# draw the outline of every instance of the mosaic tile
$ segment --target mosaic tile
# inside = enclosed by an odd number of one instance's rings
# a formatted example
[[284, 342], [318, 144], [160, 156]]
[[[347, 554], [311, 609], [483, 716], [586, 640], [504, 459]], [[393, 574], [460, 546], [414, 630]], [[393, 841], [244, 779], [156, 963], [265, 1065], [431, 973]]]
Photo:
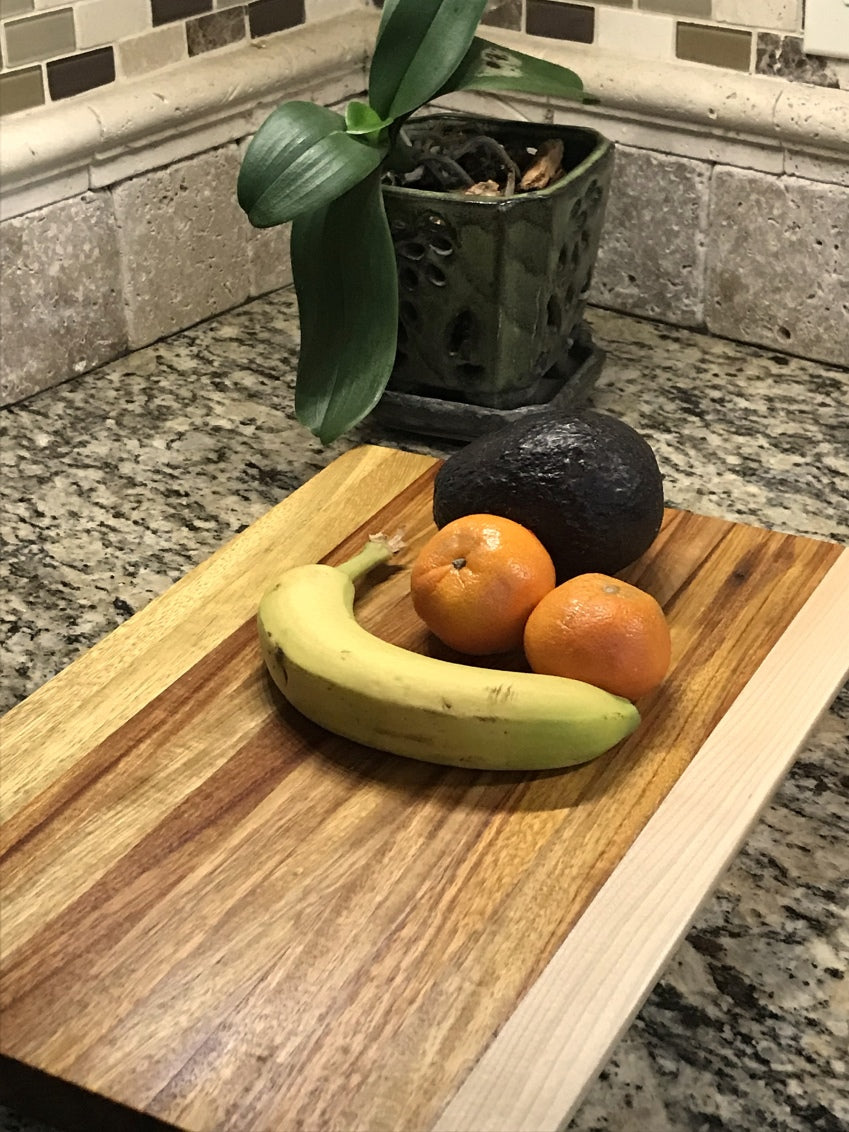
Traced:
[[772, 33], [760, 33], [757, 38], [756, 51], [756, 70], [758, 74], [777, 76], [793, 81], [834, 88], [840, 88], [840, 80], [834, 69], [826, 58], [805, 53], [802, 39], [794, 36], [783, 36]]
[[70, 7], [53, 11], [44, 12], [25, 18], [8, 22], [5, 26], [6, 40], [6, 63], [11, 66], [43, 60], [75, 50], [76, 43], [73, 12]]
[[592, 43], [594, 38], [595, 9], [589, 6], [555, 2], [555, 0], [527, 0], [526, 29], [529, 34], [553, 38], [565, 39], [585, 43]]
[[640, 10], [655, 11], [690, 17], [710, 19], [712, 14], [712, 0], [638, 0]]
[[7, 72], [0, 75], [0, 114], [4, 115], [18, 112], [43, 104], [45, 99], [43, 76], [41, 66], [35, 66]]
[[212, 0], [150, 0], [153, 26], [158, 26], [176, 20], [184, 19], [212, 11]]
[[303, 23], [305, 19], [304, 0], [259, 0], [249, 5], [248, 12], [251, 37], [259, 37], [290, 28]]
[[725, 67], [741, 71], [748, 71], [750, 66], [752, 39], [751, 33], [739, 30], [678, 22], [676, 52], [680, 59]]
[[222, 10], [187, 21], [186, 26], [186, 36], [189, 56], [193, 56], [240, 41], [246, 37], [245, 7], [235, 7]]
[[49, 62], [46, 69], [49, 90], [52, 99], [59, 100], [114, 82], [116, 76], [113, 46], [108, 46]]

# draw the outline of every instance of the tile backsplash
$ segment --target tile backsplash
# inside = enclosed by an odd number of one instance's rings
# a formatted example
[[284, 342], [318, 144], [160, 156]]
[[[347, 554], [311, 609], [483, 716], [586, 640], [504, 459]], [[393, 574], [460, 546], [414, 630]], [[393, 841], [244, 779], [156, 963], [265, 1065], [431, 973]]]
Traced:
[[[0, 0], [0, 114], [11, 114], [111, 84], [135, 79], [143, 74], [307, 22], [368, 5], [370, 0]], [[849, 63], [804, 54], [802, 39], [804, 0], [606, 0], [596, 3], [576, 3], [569, 0], [492, 0], [484, 22], [538, 36], [568, 40], [639, 57], [674, 63], [678, 60], [835, 87], [849, 87]]]
[[123, 0], [0, 0], [0, 60], [0, 113], [6, 115], [67, 98], [101, 87], [134, 79], [143, 74], [307, 22], [368, 5], [368, 0]]
[[601, 0], [597, 3], [579, 3], [566, 0], [505, 0], [490, 5], [498, 17], [488, 21], [536, 36], [589, 44], [625, 55], [674, 62], [678, 60], [756, 74], [765, 74], [819, 85], [849, 88], [849, 62], [804, 54], [802, 35], [804, 14], [804, 0]]

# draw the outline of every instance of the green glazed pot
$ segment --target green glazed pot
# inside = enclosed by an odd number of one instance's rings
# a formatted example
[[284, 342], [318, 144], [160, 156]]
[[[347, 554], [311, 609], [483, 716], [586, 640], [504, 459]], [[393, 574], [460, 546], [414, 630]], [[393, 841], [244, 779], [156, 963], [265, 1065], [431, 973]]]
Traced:
[[506, 198], [483, 198], [387, 186], [382, 190], [398, 262], [400, 308], [398, 350], [389, 389], [497, 408], [509, 408], [543, 402], [555, 392], [557, 370], [568, 352], [583, 314], [599, 244], [613, 164], [613, 144], [594, 130], [578, 127], [474, 118], [457, 115], [434, 115], [411, 119], [405, 128], [412, 137], [435, 122], [480, 127], [499, 142], [537, 147], [551, 137], [564, 140], [564, 176], [550, 188]]

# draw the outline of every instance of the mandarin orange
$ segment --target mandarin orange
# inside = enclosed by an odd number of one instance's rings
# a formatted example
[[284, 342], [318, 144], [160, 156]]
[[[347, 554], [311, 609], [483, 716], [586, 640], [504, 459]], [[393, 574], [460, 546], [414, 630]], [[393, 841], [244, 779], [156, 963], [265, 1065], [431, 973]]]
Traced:
[[671, 640], [669, 627], [662, 609], [653, 596], [635, 586], [605, 574], [587, 573], [571, 578], [545, 595], [530, 615], [525, 626], [523, 645], [526, 657], [533, 671], [581, 680], [633, 701], [655, 690], [665, 677], [671, 661]]
[[536, 536], [516, 522], [494, 515], [474, 513], [447, 524], [432, 536], [417, 555], [411, 574], [411, 596], [416, 613], [443, 643], [458, 651], [473, 655], [487, 655], [510, 651], [521, 646], [526, 619], [544, 595], [553, 589], [556, 579], [552, 559]]

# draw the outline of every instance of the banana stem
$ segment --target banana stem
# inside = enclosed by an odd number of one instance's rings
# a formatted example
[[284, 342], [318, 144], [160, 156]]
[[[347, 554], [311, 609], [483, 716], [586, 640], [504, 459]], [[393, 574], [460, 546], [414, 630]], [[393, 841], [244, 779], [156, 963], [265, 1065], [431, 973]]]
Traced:
[[354, 583], [376, 566], [389, 560], [402, 546], [398, 537], [390, 538], [382, 534], [370, 536], [363, 549], [351, 558], [335, 567], [347, 575]]

